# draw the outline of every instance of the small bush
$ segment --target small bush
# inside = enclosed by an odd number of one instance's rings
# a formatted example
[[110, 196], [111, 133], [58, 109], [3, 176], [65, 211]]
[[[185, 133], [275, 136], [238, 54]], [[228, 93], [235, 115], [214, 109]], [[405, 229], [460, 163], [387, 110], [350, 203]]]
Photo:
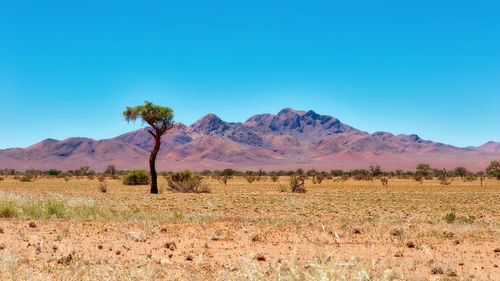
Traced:
[[5, 178], [0, 176], [0, 181], [3, 181], [4, 179]]
[[245, 177], [248, 183], [250, 183], [254, 182], [257, 178], [255, 176], [249, 175]]
[[100, 192], [105, 193], [107, 192], [107, 184], [103, 182], [102, 181], [99, 185], [99, 188]]
[[26, 174], [24, 175], [20, 177], [19, 176], [19, 181], [24, 182], [31, 182], [33, 180], [33, 176], [30, 174]]
[[167, 182], [169, 187], [173, 190], [177, 192], [192, 193], [210, 193], [210, 189], [205, 185], [201, 184], [202, 179], [200, 175], [195, 174], [188, 170], [177, 173], [172, 174], [166, 177]]
[[279, 175], [273, 175], [272, 174], [271, 179], [273, 182], [277, 182], [279, 179]]
[[321, 184], [325, 177], [323, 174], [318, 174], [317, 176], [316, 174], [315, 180], [317, 184]]
[[388, 179], [385, 177], [384, 177], [380, 179], [382, 184], [384, 187], [388, 187]]
[[304, 175], [292, 175], [290, 178], [290, 183], [291, 191], [294, 193], [305, 193], [306, 191], [304, 187], [306, 176]]
[[123, 184], [128, 185], [145, 185], [149, 184], [150, 180], [150, 176], [146, 171], [142, 170], [132, 170], [124, 176], [123, 180]]
[[455, 213], [449, 213], [444, 216], [446, 217], [444, 217], [447, 223], [452, 223], [456, 220], [456, 216]]

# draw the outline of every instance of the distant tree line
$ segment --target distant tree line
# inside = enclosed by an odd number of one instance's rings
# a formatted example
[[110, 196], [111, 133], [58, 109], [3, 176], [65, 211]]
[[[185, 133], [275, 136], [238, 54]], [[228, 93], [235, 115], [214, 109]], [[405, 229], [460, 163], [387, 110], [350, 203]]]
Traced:
[[[379, 166], [371, 166], [367, 169], [359, 169], [349, 170], [333, 169], [329, 171], [321, 171], [313, 169], [305, 170], [301, 168], [293, 170], [266, 171], [261, 169], [257, 170], [240, 171], [232, 169], [216, 170], [205, 170], [198, 172], [193, 172], [192, 175], [211, 177], [225, 184], [231, 179], [237, 177], [245, 178], [249, 183], [256, 182], [270, 178], [273, 182], [277, 182], [281, 176], [295, 177], [299, 176], [302, 179], [311, 179], [313, 184], [321, 184], [323, 180], [345, 181], [351, 179], [358, 181], [366, 180], [371, 181], [386, 178], [382, 181], [385, 187], [387, 183], [386, 179], [396, 178], [399, 179], [413, 179], [421, 183], [425, 180], [429, 180], [437, 178], [443, 185], [447, 185], [451, 178], [459, 178], [464, 181], [474, 181], [478, 179], [493, 178], [500, 180], [500, 162], [495, 160], [486, 167], [484, 171], [474, 172], [469, 171], [464, 167], [458, 167], [449, 170], [436, 168], [424, 163], [417, 165], [414, 171], [404, 171], [400, 169], [392, 171], [385, 171]], [[98, 172], [94, 171], [88, 166], [83, 166], [78, 169], [63, 171], [55, 169], [43, 170], [29, 169], [22, 172], [10, 168], [4, 169], [0, 169], [0, 178], [8, 177], [12, 176], [24, 181], [30, 181], [37, 178], [51, 177], [69, 179], [74, 177], [79, 178], [85, 177], [91, 179], [98, 178], [102, 179], [105, 178], [120, 179], [129, 174], [141, 179], [140, 182], [143, 183], [145, 177], [141, 170], [119, 170], [113, 165], [109, 165], [104, 171]], [[166, 178], [178, 173], [173, 172], [163, 171], [158, 174]]]

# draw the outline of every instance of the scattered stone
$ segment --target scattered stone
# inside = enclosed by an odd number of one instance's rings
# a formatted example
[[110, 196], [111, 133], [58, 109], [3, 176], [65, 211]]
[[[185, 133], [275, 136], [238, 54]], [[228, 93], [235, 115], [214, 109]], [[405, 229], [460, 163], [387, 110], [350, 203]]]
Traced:
[[394, 228], [396, 229], [392, 229], [390, 233], [393, 236], [402, 236], [403, 234], [403, 229], [399, 228]]
[[361, 234], [361, 230], [358, 228], [354, 228], [353, 231], [354, 234]]
[[164, 246], [166, 247], [164, 248], [171, 249], [169, 250], [174, 251], [177, 247], [176, 248], [176, 243], [173, 241], [168, 241], [170, 242], [166, 242]]
[[52, 249], [55, 253], [58, 249], [58, 245], [57, 244], [53, 244]]
[[189, 261], [193, 261], [193, 256], [190, 254], [189, 253], [186, 257], [186, 260]]
[[500, 248], [495, 248], [494, 252], [496, 253], [500, 253]]
[[444, 273], [443, 266], [439, 263], [433, 263], [431, 267], [431, 273], [434, 274], [442, 274]]
[[4, 232], [4, 231], [3, 227], [0, 227], [0, 234], [3, 234]]
[[393, 255], [396, 257], [403, 257], [404, 255], [404, 254], [403, 250], [399, 250]]
[[101, 250], [103, 249], [103, 245], [98, 245], [98, 249]]
[[166, 233], [167, 232], [167, 228], [164, 227], [163, 229], [162, 227], [160, 231], [163, 233]]
[[59, 264], [69, 265], [73, 258], [71, 252], [70, 254], [66, 254], [61, 257], [58, 261]]
[[415, 246], [414, 242], [410, 240], [410, 241], [407, 242], [406, 245], [408, 248], [415, 248]]
[[454, 243], [457, 245], [461, 243], [462, 242], [458, 239], [455, 239]]
[[6, 244], [2, 243], [0, 245], [0, 250], [1, 250], [5, 249], [5, 245]]
[[122, 254], [121, 253], [121, 251], [120, 250], [116, 250], [115, 254], [118, 255]]
[[36, 226], [35, 222], [29, 222], [29, 224], [28, 224], [30, 228], [36, 228]]
[[263, 254], [259, 253], [255, 255], [254, 259], [258, 261], [266, 261], [266, 258]]

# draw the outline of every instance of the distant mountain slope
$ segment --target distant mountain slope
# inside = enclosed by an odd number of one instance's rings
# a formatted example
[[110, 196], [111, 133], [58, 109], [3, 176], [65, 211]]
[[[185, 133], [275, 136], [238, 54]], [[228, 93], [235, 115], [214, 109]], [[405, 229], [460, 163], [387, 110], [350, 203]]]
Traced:
[[[224, 121], [214, 114], [207, 114], [189, 126], [182, 126], [168, 132], [162, 139], [162, 147], [157, 160], [159, 170], [202, 169], [219, 169], [228, 167], [240, 169], [294, 169], [298, 167], [322, 169], [343, 168], [341, 169], [365, 168], [372, 164], [381, 166], [386, 169], [412, 169], [419, 163], [425, 162], [441, 168], [450, 168], [461, 165], [474, 170], [482, 170], [490, 160], [500, 159], [500, 143], [490, 142], [478, 147], [459, 148], [453, 146], [422, 139], [416, 135], [396, 135], [386, 132], [377, 132], [370, 134], [349, 126], [330, 116], [318, 114], [311, 110], [306, 112], [285, 108], [277, 114], [260, 114], [251, 117], [243, 123], [232, 123]], [[19, 148], [0, 150], [0, 168], [12, 167], [19, 169], [37, 168], [42, 169], [56, 168], [64, 170], [73, 169], [85, 165], [97, 170], [103, 170], [108, 164], [114, 164], [120, 169], [145, 168], [153, 142], [146, 129], [140, 129], [110, 139], [96, 140], [85, 138], [71, 138], [61, 141], [48, 139], [24, 149]]]

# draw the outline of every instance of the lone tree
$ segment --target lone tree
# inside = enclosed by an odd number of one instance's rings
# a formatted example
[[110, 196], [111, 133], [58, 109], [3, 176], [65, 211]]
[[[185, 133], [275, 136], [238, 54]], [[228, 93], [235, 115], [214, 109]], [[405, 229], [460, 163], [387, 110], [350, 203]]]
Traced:
[[161, 136], [165, 134], [168, 131], [176, 126], [173, 120], [174, 115], [172, 108], [155, 105], [152, 102], [146, 101], [144, 105], [140, 105], [133, 107], [127, 107], [123, 114], [127, 122], [134, 121], [139, 118], [150, 126], [147, 130], [154, 138], [155, 142], [154, 147], [151, 153], [149, 160], [151, 180], [151, 188], [150, 192], [153, 194], [158, 194], [157, 175], [155, 167], [155, 163], [156, 157], [160, 148], [161, 141]]

